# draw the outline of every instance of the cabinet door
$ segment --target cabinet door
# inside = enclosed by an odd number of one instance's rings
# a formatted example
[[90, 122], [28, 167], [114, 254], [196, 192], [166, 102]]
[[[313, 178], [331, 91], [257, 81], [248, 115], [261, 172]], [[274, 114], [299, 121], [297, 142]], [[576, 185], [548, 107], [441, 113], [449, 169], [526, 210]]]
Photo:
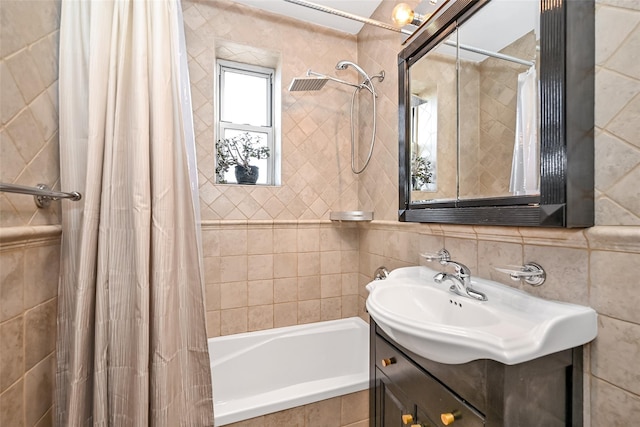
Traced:
[[[481, 427], [485, 425], [484, 416], [469, 405], [462, 399], [417, 366], [398, 349], [378, 337], [376, 341], [376, 379], [384, 378], [383, 382], [384, 386], [392, 391], [394, 396], [401, 396], [402, 408], [412, 415], [414, 421], [405, 424], [401, 423], [384, 424], [384, 427], [420, 425], [427, 426], [432, 425], [441, 427], [445, 425], [441, 420], [443, 416], [455, 417], [450, 423], [460, 427]], [[420, 415], [416, 409], [420, 407]], [[388, 418], [384, 417], [385, 423]]]
[[407, 415], [411, 415], [412, 419], [415, 417], [415, 405], [409, 402], [408, 398], [393, 385], [385, 375], [378, 371], [376, 374], [377, 379], [376, 383], [377, 405], [379, 409], [376, 412], [376, 427], [406, 427], [405, 423]]
[[430, 419], [422, 409], [408, 398], [393, 385], [384, 375], [380, 374], [378, 377], [376, 392], [378, 395], [379, 411], [376, 415], [376, 421], [374, 425], [377, 427], [406, 427], [410, 426], [431, 427], [436, 427], [442, 425]]

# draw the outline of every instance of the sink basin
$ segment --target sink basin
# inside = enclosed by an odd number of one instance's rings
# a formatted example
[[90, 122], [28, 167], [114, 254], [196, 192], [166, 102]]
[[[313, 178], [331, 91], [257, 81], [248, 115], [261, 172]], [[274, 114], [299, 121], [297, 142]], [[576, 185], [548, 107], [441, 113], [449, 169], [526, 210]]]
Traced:
[[471, 279], [473, 288], [487, 295], [488, 301], [480, 301], [458, 295], [448, 290], [451, 282], [436, 283], [433, 278], [437, 271], [422, 266], [400, 268], [391, 272], [387, 279], [374, 281], [367, 285], [369, 293], [366, 304], [369, 313], [381, 329], [400, 345], [427, 359], [446, 364], [459, 364], [481, 359], [490, 359], [510, 365], [521, 363], [549, 354], [582, 345], [594, 339], [597, 333], [597, 313], [590, 307], [542, 299], [519, 290], [491, 281], [478, 278]]

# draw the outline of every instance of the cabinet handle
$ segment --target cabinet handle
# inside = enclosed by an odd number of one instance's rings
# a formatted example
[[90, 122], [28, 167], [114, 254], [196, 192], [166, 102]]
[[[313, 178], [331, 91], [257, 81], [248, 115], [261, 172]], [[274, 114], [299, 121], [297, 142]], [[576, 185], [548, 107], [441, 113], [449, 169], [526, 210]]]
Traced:
[[447, 426], [453, 423], [457, 420], [461, 418], [461, 414], [457, 411], [453, 411], [449, 413], [442, 413], [441, 416], [441, 420], [444, 425]]
[[396, 363], [396, 359], [393, 357], [388, 358], [382, 359], [381, 363], [383, 367], [385, 367]]
[[411, 423], [413, 423], [414, 419], [412, 414], [403, 414], [402, 417], [403, 424], [407, 425]]

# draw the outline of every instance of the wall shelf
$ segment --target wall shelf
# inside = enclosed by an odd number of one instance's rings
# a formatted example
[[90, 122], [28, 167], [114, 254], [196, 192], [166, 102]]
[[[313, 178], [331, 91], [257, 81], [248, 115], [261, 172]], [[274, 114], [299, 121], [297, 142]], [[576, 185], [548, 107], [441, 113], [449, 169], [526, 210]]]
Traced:
[[373, 221], [373, 212], [369, 211], [340, 211], [338, 212], [330, 212], [330, 221]]

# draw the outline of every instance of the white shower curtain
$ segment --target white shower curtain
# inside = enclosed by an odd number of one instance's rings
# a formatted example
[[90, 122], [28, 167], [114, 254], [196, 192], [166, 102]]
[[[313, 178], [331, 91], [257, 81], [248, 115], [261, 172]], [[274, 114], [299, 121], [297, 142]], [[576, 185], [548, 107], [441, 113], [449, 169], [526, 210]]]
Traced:
[[193, 130], [190, 120], [188, 82], [180, 6], [179, 0], [111, 0], [91, 1], [63, 0], [60, 35], [60, 159], [62, 188], [73, 188], [83, 192], [82, 202], [63, 204], [63, 237], [59, 296], [56, 391], [56, 422], [57, 426], [213, 426], [213, 410], [211, 382], [207, 345], [198, 231]]
[[527, 72], [518, 75], [518, 85], [516, 115], [516, 127], [510, 184], [509, 191], [515, 195], [530, 195], [539, 193], [539, 153], [538, 130], [538, 97], [536, 69], [534, 64]]

